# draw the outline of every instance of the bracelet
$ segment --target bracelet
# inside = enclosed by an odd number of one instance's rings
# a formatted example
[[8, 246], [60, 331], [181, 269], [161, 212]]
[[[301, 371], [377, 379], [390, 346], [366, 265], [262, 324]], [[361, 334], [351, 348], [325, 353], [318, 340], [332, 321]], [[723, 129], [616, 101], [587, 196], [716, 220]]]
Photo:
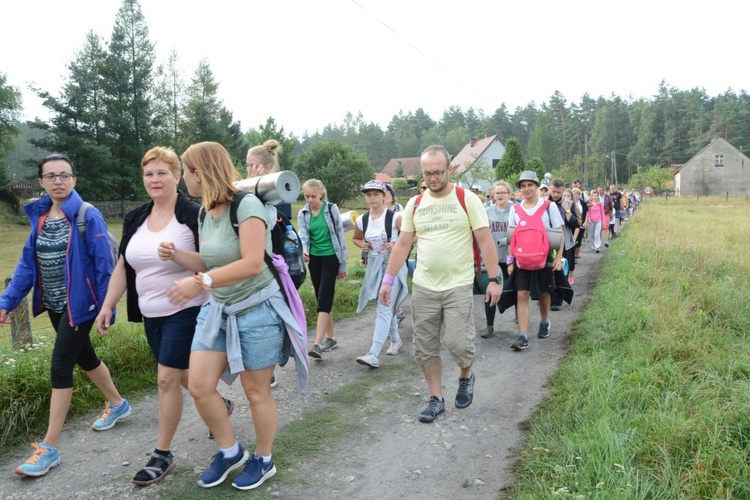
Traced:
[[395, 282], [395, 276], [390, 274], [384, 274], [382, 281], [382, 284], [390, 286], [393, 286]]

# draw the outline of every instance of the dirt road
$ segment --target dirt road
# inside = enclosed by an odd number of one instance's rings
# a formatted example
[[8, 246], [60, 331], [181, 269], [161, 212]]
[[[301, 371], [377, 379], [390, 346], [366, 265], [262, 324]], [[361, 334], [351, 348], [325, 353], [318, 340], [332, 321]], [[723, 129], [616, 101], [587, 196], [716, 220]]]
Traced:
[[[476, 377], [474, 402], [468, 409], [458, 410], [453, 405], [459, 371], [447, 353], [443, 352], [446, 413], [431, 425], [416, 420], [430, 394], [419, 370], [405, 370], [406, 378], [399, 378], [403, 396], [378, 403], [371, 411], [351, 415], [362, 422], [366, 431], [346, 437], [324, 452], [294, 466], [294, 474], [304, 479], [285, 484], [279, 477], [268, 480], [257, 493], [278, 498], [416, 499], [452, 498], [498, 499], [514, 480], [513, 463], [524, 438], [523, 423], [530, 418], [545, 394], [547, 379], [552, 376], [565, 352], [564, 336], [584, 306], [597, 275], [602, 256], [584, 248], [576, 275], [574, 304], [551, 314], [551, 337], [537, 340], [538, 308], [532, 303], [530, 347], [519, 353], [508, 348], [517, 335], [512, 313], [507, 312], [495, 318], [495, 336], [488, 339], [476, 337], [477, 353], [474, 368]], [[172, 448], [179, 468], [157, 485], [142, 489], [129, 482], [155, 444], [157, 394], [130, 400], [135, 414], [105, 433], [95, 433], [88, 428], [96, 413], [73, 419], [66, 424], [60, 444], [62, 465], [38, 479], [21, 478], [12, 471], [27, 458], [32, 448], [20, 447], [0, 468], [0, 496], [4, 499], [47, 498], [177, 498], [176, 487], [195, 482], [215, 451], [215, 443], [210, 440], [190, 398], [186, 397], [183, 418]], [[325, 405], [325, 396], [355, 379], [370, 376], [370, 369], [356, 363], [354, 358], [367, 352], [370, 345], [374, 312], [372, 305], [361, 317], [336, 323], [340, 347], [330, 353], [323, 362], [312, 362], [309, 393], [300, 397], [293, 366], [277, 370], [279, 386], [273, 390], [279, 407], [280, 425], [305, 417], [304, 413]], [[232, 421], [242, 443], [254, 440], [248, 407], [238, 383], [223, 391], [239, 402]], [[413, 363], [409, 314], [399, 330], [406, 343], [399, 357], [382, 355], [382, 370], [390, 365]], [[229, 494], [233, 489], [229, 481], [209, 491], [195, 486], [195, 498], [204, 498], [214, 493]], [[486, 324], [480, 297], [475, 297], [475, 321], [478, 331]]]

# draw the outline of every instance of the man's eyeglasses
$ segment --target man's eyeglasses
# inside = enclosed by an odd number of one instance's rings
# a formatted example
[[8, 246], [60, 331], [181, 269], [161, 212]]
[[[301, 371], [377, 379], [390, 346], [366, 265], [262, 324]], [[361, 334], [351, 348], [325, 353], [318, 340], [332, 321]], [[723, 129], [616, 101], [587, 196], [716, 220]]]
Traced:
[[435, 177], [433, 178], [438, 178], [443, 176], [447, 170], [448, 169], [432, 172], [424, 171], [422, 172], [424, 177], [426, 178]]
[[59, 177], [62, 182], [68, 182], [72, 180], [75, 176], [69, 173], [53, 174], [55, 173], [50, 173], [42, 175], [42, 179], [47, 182], [52, 183]]
[[494, 194], [507, 195], [508, 195], [511, 193], [507, 191], [494, 191]]

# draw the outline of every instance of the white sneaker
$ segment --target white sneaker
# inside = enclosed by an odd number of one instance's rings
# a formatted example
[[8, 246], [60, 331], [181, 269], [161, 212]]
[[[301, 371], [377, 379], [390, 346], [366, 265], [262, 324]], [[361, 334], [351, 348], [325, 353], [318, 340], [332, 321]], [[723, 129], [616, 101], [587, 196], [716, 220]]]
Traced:
[[392, 355], [394, 356], [399, 354], [400, 348], [401, 348], [403, 344], [401, 340], [396, 340], [398, 341], [392, 341], [390, 346], [386, 353], [388, 355]]
[[364, 365], [369, 366], [372, 368], [379, 368], [380, 365], [378, 357], [377, 357], [369, 353], [368, 354], [356, 358], [357, 362]]

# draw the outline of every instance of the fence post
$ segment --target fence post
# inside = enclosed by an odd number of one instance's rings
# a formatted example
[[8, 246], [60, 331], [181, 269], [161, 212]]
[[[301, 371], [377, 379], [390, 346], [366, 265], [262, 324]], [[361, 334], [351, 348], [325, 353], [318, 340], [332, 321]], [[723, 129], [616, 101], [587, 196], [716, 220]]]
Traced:
[[[27, 298], [24, 298], [14, 310], [8, 316], [11, 322], [11, 334], [12, 348], [15, 350], [33, 342], [30, 321]], [[5, 278], [5, 287], [7, 288], [11, 281], [11, 276]]]

